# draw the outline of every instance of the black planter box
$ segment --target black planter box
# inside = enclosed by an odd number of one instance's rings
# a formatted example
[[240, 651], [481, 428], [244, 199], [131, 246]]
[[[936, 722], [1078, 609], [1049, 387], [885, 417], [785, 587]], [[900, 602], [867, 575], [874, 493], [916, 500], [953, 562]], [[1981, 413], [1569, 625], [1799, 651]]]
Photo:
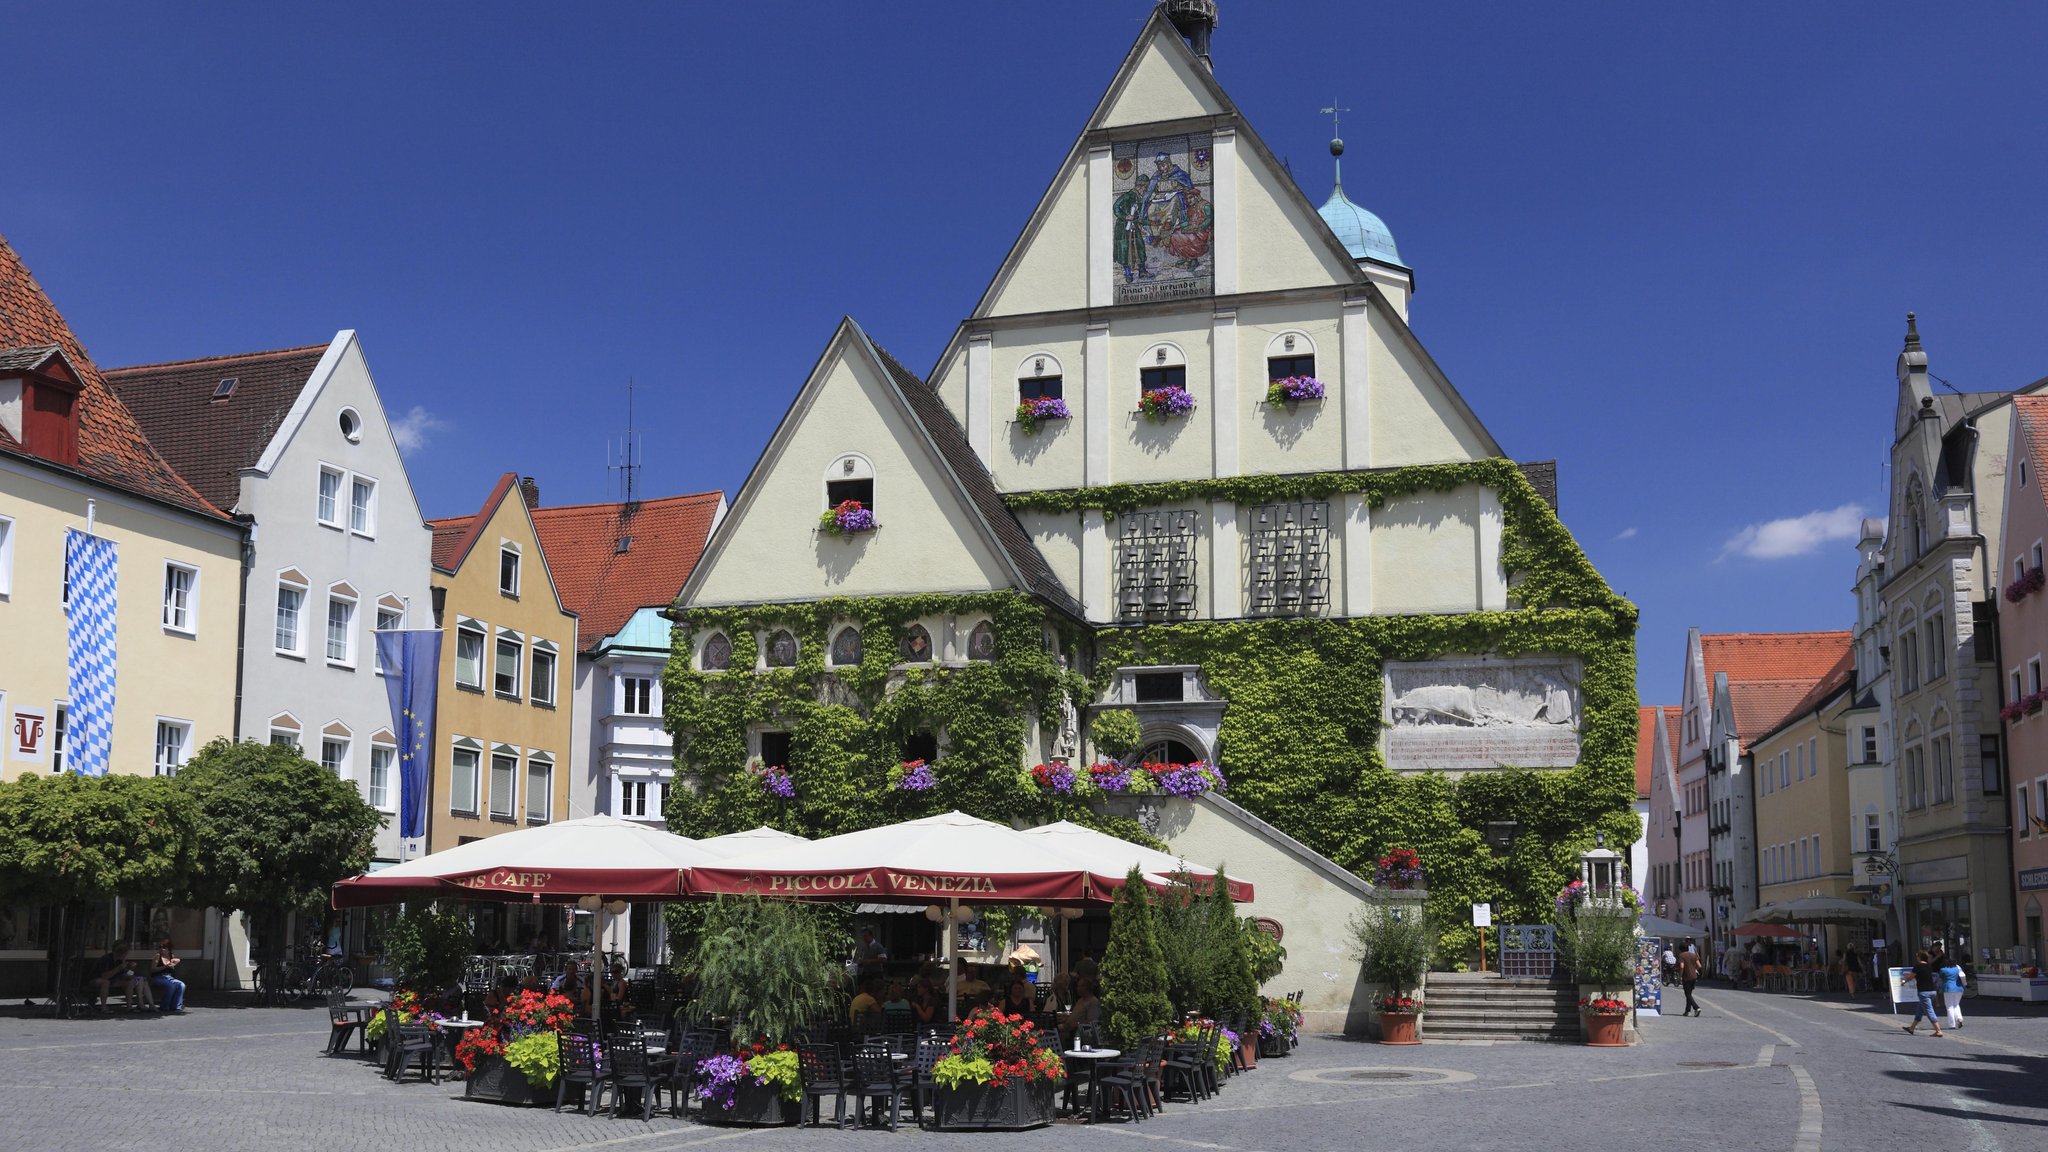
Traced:
[[1273, 1036], [1260, 1035], [1258, 1039], [1258, 1054], [1261, 1059], [1285, 1057], [1291, 1054], [1291, 1045], [1285, 1038], [1277, 1035]]
[[521, 1106], [544, 1104], [552, 1106], [555, 1100], [553, 1085], [543, 1088], [534, 1087], [519, 1070], [509, 1065], [501, 1055], [479, 1058], [475, 1071], [465, 1082], [464, 1097], [469, 1099]]
[[1047, 1081], [1030, 1081], [998, 1087], [994, 1085], [968, 1085], [955, 1088], [938, 1087], [934, 1089], [932, 1101], [935, 1126], [941, 1130], [1023, 1129], [1042, 1127], [1051, 1124], [1055, 1116], [1059, 1084]]
[[778, 1087], [757, 1085], [751, 1075], [743, 1075], [734, 1094], [734, 1106], [730, 1109], [723, 1108], [717, 1101], [699, 1101], [699, 1117], [707, 1122], [743, 1126], [788, 1126], [797, 1124], [801, 1116], [801, 1101], [784, 1100]]

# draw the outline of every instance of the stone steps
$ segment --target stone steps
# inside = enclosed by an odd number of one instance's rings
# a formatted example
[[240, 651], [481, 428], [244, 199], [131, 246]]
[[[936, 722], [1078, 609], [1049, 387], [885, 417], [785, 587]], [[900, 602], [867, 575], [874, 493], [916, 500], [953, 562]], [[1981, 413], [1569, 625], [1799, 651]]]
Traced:
[[1509, 980], [1489, 974], [1451, 973], [1434, 975], [1429, 980], [1422, 1023], [1423, 1035], [1447, 1039], [1543, 1040], [1577, 1041], [1580, 1036], [1576, 991], [1570, 986], [1541, 981]]

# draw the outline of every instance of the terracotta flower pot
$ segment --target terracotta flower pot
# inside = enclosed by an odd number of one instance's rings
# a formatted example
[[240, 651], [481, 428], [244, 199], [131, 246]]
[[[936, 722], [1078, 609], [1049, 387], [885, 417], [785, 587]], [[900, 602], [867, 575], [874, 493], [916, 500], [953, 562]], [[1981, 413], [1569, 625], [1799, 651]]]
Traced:
[[1583, 1018], [1586, 1046], [1606, 1046], [1623, 1047], [1627, 1046], [1622, 1034], [1627, 1017], [1623, 1014], [1588, 1013]]
[[1389, 1044], [1413, 1045], [1421, 1043], [1417, 1036], [1419, 1013], [1411, 1012], [1382, 1012], [1379, 1017], [1382, 1035], [1380, 1043]]

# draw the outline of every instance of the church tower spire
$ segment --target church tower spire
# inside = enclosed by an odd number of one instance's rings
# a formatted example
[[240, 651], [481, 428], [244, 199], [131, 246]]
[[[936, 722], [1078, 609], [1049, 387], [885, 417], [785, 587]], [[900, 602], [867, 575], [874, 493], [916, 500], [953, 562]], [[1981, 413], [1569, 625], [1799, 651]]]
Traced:
[[1412, 272], [1402, 260], [1389, 229], [1377, 215], [1350, 200], [1344, 189], [1341, 166], [1345, 145], [1341, 135], [1341, 113], [1351, 111], [1334, 101], [1320, 111], [1333, 119], [1333, 134], [1329, 147], [1333, 160], [1333, 190], [1318, 211], [1355, 261], [1360, 263], [1382, 288], [1398, 295], [1403, 316], [1406, 311], [1406, 298], [1413, 289]]
[[1210, 52], [1211, 36], [1218, 25], [1217, 0], [1161, 0], [1160, 6], [1175, 28], [1187, 42], [1196, 56], [1213, 71], [1213, 64]]

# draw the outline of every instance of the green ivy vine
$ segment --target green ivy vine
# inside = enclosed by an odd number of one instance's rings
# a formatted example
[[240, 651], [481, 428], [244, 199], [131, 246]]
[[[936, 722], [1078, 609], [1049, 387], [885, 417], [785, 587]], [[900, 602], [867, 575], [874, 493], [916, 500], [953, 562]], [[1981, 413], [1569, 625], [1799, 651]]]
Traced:
[[[1509, 610], [1458, 614], [1197, 622], [1086, 630], [1020, 592], [828, 599], [800, 604], [680, 609], [665, 681], [667, 721], [683, 786], [670, 791], [669, 825], [690, 836], [714, 835], [763, 824], [817, 837], [960, 808], [993, 821], [1068, 819], [1157, 846], [1134, 820], [1100, 816], [1078, 801], [1043, 794], [1026, 772], [1027, 725], [1055, 715], [1062, 694], [1085, 710], [1125, 664], [1195, 664], [1229, 704], [1220, 727], [1218, 758], [1231, 775], [1230, 799], [1368, 879], [1379, 854], [1403, 844], [1421, 853], [1445, 956], [1461, 956], [1476, 943], [1468, 904], [1489, 900], [1500, 922], [1549, 923], [1552, 895], [1575, 874], [1577, 856], [1601, 831], [1616, 848], [1634, 842], [1635, 607], [1613, 592], [1513, 461], [1492, 460], [1367, 471], [1247, 477], [1020, 493], [1005, 498], [1013, 510], [1115, 513], [1182, 501], [1220, 499], [1249, 504], [1360, 494], [1374, 507], [1404, 496], [1480, 484], [1499, 493], [1503, 522], [1502, 561], [1511, 585]], [[1581, 761], [1569, 770], [1504, 769], [1459, 777], [1392, 772], [1379, 751], [1383, 663], [1472, 653], [1577, 655], [1581, 661]], [[996, 631], [996, 659], [962, 666], [898, 665], [895, 639], [912, 620], [943, 614], [988, 616]], [[714, 626], [737, 638], [788, 627], [801, 644], [795, 668], [704, 673], [693, 667], [692, 636]], [[790, 731], [797, 796], [770, 797], [744, 769], [752, 727]], [[937, 788], [923, 794], [890, 791], [886, 780], [911, 732], [945, 733]], [[863, 629], [864, 657], [856, 667], [826, 667], [831, 632], [850, 622]], [[1514, 820], [1520, 833], [1510, 852], [1496, 852], [1483, 842], [1487, 822]]]

